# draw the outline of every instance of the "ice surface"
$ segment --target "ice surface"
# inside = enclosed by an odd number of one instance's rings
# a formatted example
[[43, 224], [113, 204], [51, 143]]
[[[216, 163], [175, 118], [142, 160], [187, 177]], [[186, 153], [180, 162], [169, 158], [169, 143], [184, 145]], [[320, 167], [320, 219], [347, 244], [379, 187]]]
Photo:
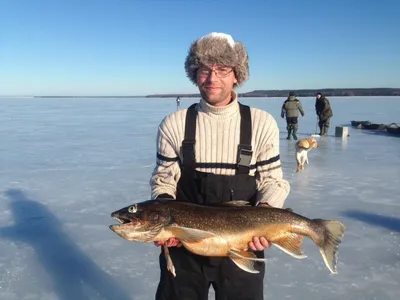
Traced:
[[[153, 299], [159, 276], [158, 265], [159, 249], [151, 244], [125, 242], [107, 227], [115, 222], [109, 217], [112, 211], [137, 201], [147, 199], [149, 195], [149, 178], [155, 162], [155, 142], [157, 126], [165, 115], [177, 109], [175, 99], [0, 99], [0, 300], [105, 299]], [[319, 139], [320, 147], [309, 152], [310, 164], [299, 174], [295, 174], [294, 141], [286, 141], [285, 121], [279, 117], [283, 98], [242, 98], [241, 102], [267, 110], [276, 118], [281, 130], [281, 157], [285, 176], [291, 184], [291, 192], [285, 205], [310, 218], [339, 219], [349, 227], [339, 250], [338, 275], [331, 275], [325, 266], [316, 246], [309, 240], [305, 240], [304, 250], [308, 258], [299, 261], [274, 248], [266, 250], [267, 268], [265, 279], [265, 299], [398, 299], [400, 295], [400, 150], [400, 138], [386, 134], [350, 128], [348, 138], [333, 138], [335, 125], [350, 126], [350, 120], [368, 120], [379, 123], [400, 122], [400, 97], [329, 97], [334, 113], [329, 137]], [[306, 114], [299, 122], [299, 138], [315, 133], [316, 123], [313, 98], [301, 98]], [[187, 107], [197, 99], [182, 98], [181, 108]]]

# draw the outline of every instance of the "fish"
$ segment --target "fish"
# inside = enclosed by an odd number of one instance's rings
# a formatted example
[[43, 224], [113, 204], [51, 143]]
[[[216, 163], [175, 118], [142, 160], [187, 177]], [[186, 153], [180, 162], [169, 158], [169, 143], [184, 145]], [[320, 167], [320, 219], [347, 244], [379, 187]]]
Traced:
[[[289, 255], [298, 259], [306, 258], [301, 247], [304, 237], [310, 238], [318, 247], [326, 266], [332, 274], [337, 274], [338, 249], [347, 227], [341, 222], [334, 220], [310, 219], [295, 213], [289, 208], [285, 209], [266, 206], [251, 206], [247, 201], [231, 201], [216, 205], [208, 206], [175, 200], [159, 199], [157, 200], [148, 200], [130, 205], [111, 213], [111, 217], [116, 220], [119, 224], [110, 225], [110, 229], [125, 240], [140, 242], [152, 242], [159, 241], [164, 242], [171, 238], [177, 238], [187, 250], [198, 255], [212, 257], [228, 257], [242, 270], [252, 273], [259, 273], [254, 267], [256, 261], [265, 262], [264, 258], [257, 258], [253, 251], [248, 251], [248, 243], [255, 237], [265, 237], [270, 243]], [[175, 277], [176, 272], [166, 244], [164, 243], [163, 247], [168, 269]]]

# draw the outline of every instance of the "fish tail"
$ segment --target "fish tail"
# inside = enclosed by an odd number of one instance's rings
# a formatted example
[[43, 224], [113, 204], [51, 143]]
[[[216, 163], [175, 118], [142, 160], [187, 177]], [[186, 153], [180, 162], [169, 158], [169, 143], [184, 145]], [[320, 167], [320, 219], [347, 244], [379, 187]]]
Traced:
[[343, 224], [338, 221], [316, 219], [312, 221], [314, 221], [322, 226], [323, 230], [322, 235], [317, 243], [319, 247], [320, 252], [328, 269], [334, 274], [338, 273], [336, 268], [338, 259], [338, 248], [344, 234], [346, 228]]

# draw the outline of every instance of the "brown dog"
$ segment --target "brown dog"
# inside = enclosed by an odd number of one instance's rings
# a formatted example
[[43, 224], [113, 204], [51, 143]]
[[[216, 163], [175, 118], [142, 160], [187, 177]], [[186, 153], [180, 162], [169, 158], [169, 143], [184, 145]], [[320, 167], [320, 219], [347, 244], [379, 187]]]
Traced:
[[302, 169], [304, 169], [304, 163], [308, 164], [308, 152], [314, 148], [318, 148], [318, 144], [315, 138], [306, 138], [298, 141], [295, 146], [296, 150], [296, 154], [297, 168], [296, 172], [298, 172]]

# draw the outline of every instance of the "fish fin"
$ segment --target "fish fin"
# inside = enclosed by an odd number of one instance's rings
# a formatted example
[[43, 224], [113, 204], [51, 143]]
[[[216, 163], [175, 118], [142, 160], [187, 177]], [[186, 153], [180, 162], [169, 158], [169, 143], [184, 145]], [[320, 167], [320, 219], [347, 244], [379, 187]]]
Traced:
[[249, 201], [241, 200], [234, 200], [232, 201], [222, 202], [208, 205], [211, 206], [220, 206], [224, 207], [229, 206], [252, 206], [250, 202]]
[[260, 272], [254, 268], [255, 262], [256, 261], [246, 258], [244, 258], [240, 256], [230, 256], [231, 260], [241, 269], [247, 272], [256, 274]]
[[293, 212], [293, 209], [291, 208], [285, 208], [286, 211]]
[[302, 250], [301, 247], [302, 242], [304, 238], [303, 236], [295, 233], [288, 233], [283, 237], [277, 240], [271, 241], [273, 242], [271, 243], [284, 252], [292, 256], [293, 257], [300, 259], [306, 258], [306, 255], [304, 255]]
[[173, 237], [175, 237], [184, 242], [194, 243], [199, 242], [205, 239], [210, 238], [215, 236], [215, 234], [210, 232], [197, 229], [190, 228], [173, 225], [170, 226], [166, 228], [175, 236]]
[[231, 259], [232, 257], [232, 256], [255, 261], [264, 261], [267, 259], [262, 258], [258, 258], [254, 253], [246, 251], [243, 251], [230, 249], [229, 251]]
[[312, 220], [323, 225], [325, 229], [323, 239], [321, 243], [319, 243], [320, 252], [328, 269], [334, 274], [338, 273], [336, 268], [338, 259], [338, 248], [342, 238], [346, 229], [345, 225], [338, 221], [334, 221], [326, 220], [316, 219]]
[[167, 270], [172, 273], [173, 276], [176, 277], [176, 271], [170, 255], [169, 250], [167, 244], [168, 243], [164, 243], [163, 247], [164, 251], [164, 255], [166, 260]]

